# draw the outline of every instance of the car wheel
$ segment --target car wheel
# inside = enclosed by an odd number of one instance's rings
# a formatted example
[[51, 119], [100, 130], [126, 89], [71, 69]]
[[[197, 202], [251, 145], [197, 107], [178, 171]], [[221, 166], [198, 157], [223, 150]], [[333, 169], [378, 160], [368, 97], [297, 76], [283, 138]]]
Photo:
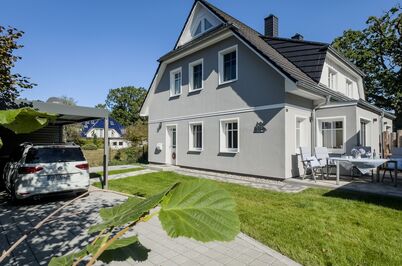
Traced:
[[16, 203], [18, 202], [18, 198], [16, 196], [14, 189], [11, 189], [9, 193], [10, 197], [12, 203]]

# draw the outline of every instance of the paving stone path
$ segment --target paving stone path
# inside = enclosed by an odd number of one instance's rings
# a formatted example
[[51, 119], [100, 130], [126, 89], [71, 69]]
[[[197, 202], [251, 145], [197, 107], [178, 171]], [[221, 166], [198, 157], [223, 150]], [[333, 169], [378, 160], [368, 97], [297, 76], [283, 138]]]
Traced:
[[281, 181], [274, 180], [262, 178], [252, 177], [244, 175], [237, 175], [222, 173], [184, 168], [171, 166], [160, 166], [150, 165], [149, 168], [153, 170], [166, 171], [173, 171], [180, 174], [203, 178], [225, 182], [233, 183], [252, 187], [257, 188], [264, 189], [281, 192], [290, 193], [297, 193], [305, 190], [309, 186], [301, 184], [292, 184]]
[[[140, 262], [128, 258], [123, 261], [109, 263], [113, 265], [242, 265], [298, 265], [297, 263], [265, 246], [243, 234], [239, 234], [233, 242], [222, 242], [202, 243], [186, 238], [171, 239], [162, 229], [159, 220], [155, 217], [148, 222], [139, 224], [130, 234], [138, 234], [140, 241], [144, 245], [145, 257], [139, 255], [138, 259], [147, 260]], [[3, 264], [8, 265], [46, 265], [51, 258], [83, 247], [93, 239], [86, 234], [87, 228], [92, 224], [101, 220], [97, 213], [100, 208], [112, 206], [125, 200], [125, 197], [111, 193], [99, 192], [93, 192], [88, 196], [81, 199], [65, 209], [53, 219], [22, 243]], [[54, 210], [70, 199], [62, 198], [45, 200], [25, 205], [11, 205], [3, 197], [0, 204], [0, 252], [5, 249], [22, 235], [25, 231], [30, 229]], [[104, 265], [99, 261], [98, 265]]]

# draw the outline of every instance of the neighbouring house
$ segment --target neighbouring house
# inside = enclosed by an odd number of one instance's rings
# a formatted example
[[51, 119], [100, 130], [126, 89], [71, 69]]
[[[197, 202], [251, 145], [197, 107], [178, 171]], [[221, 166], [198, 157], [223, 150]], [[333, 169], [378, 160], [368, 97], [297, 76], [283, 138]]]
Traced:
[[[130, 147], [131, 145], [130, 141], [124, 139], [125, 128], [113, 118], [109, 118], [109, 129], [108, 127], [109, 144], [111, 149], [120, 149]], [[104, 139], [104, 119], [100, 119], [98, 120], [93, 120], [82, 123], [81, 137], [91, 139], [95, 137]]]
[[378, 154], [382, 150], [380, 133], [392, 127], [394, 116], [371, 104], [366, 101], [363, 81], [364, 73], [328, 44], [304, 40], [299, 33], [290, 38], [278, 37], [278, 18], [272, 15], [265, 18], [263, 35], [207, 2], [200, 0], [195, 2], [173, 50], [159, 58], [159, 65], [141, 110], [141, 115], [149, 118], [149, 162], [276, 178], [286, 178], [298, 176], [300, 166], [298, 152], [300, 146], [326, 146], [332, 154], [350, 154], [351, 149], [357, 145], [371, 146]]

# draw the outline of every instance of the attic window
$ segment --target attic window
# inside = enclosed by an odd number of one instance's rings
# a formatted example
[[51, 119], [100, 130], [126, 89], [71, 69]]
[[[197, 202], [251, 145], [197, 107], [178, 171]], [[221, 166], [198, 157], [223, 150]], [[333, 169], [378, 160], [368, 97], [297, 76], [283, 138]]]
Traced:
[[197, 25], [197, 26], [194, 32], [194, 36], [197, 36], [207, 31], [213, 27], [212, 23], [210, 22], [205, 18], [201, 19]]

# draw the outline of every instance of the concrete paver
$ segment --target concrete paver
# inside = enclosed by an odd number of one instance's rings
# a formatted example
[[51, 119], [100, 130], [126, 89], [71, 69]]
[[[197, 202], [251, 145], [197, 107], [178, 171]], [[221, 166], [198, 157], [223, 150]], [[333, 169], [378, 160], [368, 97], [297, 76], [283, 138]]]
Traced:
[[[127, 236], [137, 234], [143, 247], [143, 251], [148, 251], [146, 260], [138, 261], [128, 258], [124, 261], [109, 263], [113, 265], [219, 265], [255, 265], [279, 263], [278, 265], [298, 265], [297, 263], [241, 233], [232, 242], [217, 242], [203, 243], [187, 238], [170, 238], [162, 228], [158, 218], [154, 217], [148, 222], [138, 224]], [[109, 207], [122, 202], [127, 198], [120, 195], [102, 192], [92, 192], [89, 196], [81, 199], [65, 209], [53, 220], [31, 235], [6, 261], [6, 265], [46, 265], [53, 256], [59, 256], [71, 251], [80, 249], [88, 243], [95, 236], [87, 236], [86, 231], [91, 224], [100, 221], [98, 210], [104, 207]], [[34, 226], [38, 222], [64, 203], [66, 199], [56, 201], [43, 201], [28, 205], [14, 206], [7, 203], [1, 203], [0, 222], [0, 247], [7, 247], [14, 241], [23, 234], [23, 230], [29, 230], [29, 225]], [[98, 262], [98, 266], [105, 263]]]

